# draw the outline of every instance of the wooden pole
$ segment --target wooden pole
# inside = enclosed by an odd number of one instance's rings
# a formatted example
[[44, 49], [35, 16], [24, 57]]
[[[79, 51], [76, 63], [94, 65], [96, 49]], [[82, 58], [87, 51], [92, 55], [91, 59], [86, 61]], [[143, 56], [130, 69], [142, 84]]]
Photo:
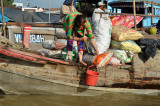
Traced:
[[116, 13], [118, 13], [117, 7], [116, 9]]
[[[152, 11], [151, 9], [152, 12], [152, 16], [153, 14], [153, 0], [151, 3], [151, 7]], [[151, 17], [151, 24], [153, 24], [153, 17]]]
[[50, 22], [50, 12], [51, 4], [51, 0], [49, 0], [49, 24]]
[[3, 27], [3, 34], [5, 38], [6, 38], [6, 37], [5, 24], [4, 17], [3, 4], [3, 0], [1, 0], [1, 9], [2, 15]]
[[134, 20], [135, 30], [137, 30], [136, 21], [136, 9], [135, 4], [135, 0], [133, 0], [133, 8], [134, 16]]
[[85, 1], [85, 12], [86, 10], [85, 14], [87, 17], [87, 5], [88, 5], [86, 1], [86, 0]]
[[[102, 14], [106, 14], [119, 15], [124, 15], [128, 16], [126, 15], [132, 16], [135, 14], [122, 13], [112, 13], [102, 12], [104, 13], [100, 12], [94, 12], [97, 13]], [[145, 17], [145, 16], [152, 17], [160, 17], [160, 15], [148, 15], [140, 14], [136, 14], [136, 16], [140, 16]]]

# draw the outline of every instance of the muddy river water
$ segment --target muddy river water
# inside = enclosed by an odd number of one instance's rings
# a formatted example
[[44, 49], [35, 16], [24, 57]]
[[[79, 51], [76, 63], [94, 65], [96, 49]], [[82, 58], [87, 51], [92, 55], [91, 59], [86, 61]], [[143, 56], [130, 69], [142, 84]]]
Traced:
[[53, 95], [1, 95], [0, 98], [0, 106], [160, 106], [160, 95], [143, 95], [118, 93], [112, 94], [114, 93], [110, 93], [106, 94], [97, 96], [90, 97], [74, 96]]

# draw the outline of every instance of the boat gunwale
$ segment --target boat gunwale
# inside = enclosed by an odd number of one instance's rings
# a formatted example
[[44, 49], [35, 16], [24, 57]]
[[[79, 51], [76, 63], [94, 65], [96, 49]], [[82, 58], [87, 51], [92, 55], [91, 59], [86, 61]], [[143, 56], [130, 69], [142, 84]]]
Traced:
[[104, 91], [104, 93], [110, 92], [115, 93], [126, 93], [141, 94], [152, 95], [156, 93], [156, 94], [160, 94], [160, 90], [154, 89], [134, 89], [130, 88], [132, 89], [126, 88], [116, 88], [102, 87], [98, 87], [90, 86], [82, 85], [74, 84], [66, 82], [52, 80], [45, 78], [39, 78], [32, 75], [27, 75], [17, 72], [12, 72], [4, 69], [0, 69], [0, 71], [8, 72], [9, 73], [19, 75], [25, 77], [39, 80], [46, 81], [62, 85], [73, 87], [82, 88], [86, 89], [86, 88], [90, 90], [103, 91]]

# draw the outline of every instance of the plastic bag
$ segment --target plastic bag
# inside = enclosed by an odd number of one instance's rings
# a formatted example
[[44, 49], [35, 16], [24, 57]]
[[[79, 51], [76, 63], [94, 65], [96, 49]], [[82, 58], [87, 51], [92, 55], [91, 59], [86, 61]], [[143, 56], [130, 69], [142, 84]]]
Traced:
[[43, 48], [49, 49], [54, 50], [52, 49], [57, 50], [62, 50], [65, 46], [66, 48], [66, 44], [60, 41], [47, 40], [43, 42], [42, 45]]
[[[125, 50], [114, 50], [114, 49], [111, 49], [109, 51], [112, 51], [113, 52], [113, 57], [118, 58], [119, 60], [122, 61], [122, 63], [130, 63], [132, 59], [132, 57], [130, 58], [130, 57], [128, 57], [128, 55], [127, 55], [128, 51], [125, 51]], [[127, 52], [127, 53], [126, 52]], [[129, 52], [130, 53], [130, 52]]]
[[56, 30], [56, 38], [61, 39], [66, 39], [67, 38], [65, 30], [63, 28], [61, 29]]
[[120, 60], [115, 57], [112, 57], [110, 62], [109, 63], [109, 64], [117, 66], [122, 65]]

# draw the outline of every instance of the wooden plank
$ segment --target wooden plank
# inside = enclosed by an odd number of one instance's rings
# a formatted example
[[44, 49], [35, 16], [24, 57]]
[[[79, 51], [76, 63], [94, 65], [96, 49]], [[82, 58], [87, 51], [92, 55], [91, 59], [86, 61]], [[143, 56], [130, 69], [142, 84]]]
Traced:
[[47, 23], [19, 23], [11, 22], [7, 22], [6, 25], [11, 26], [19, 26], [24, 27], [25, 25], [29, 25], [33, 27], [46, 27], [59, 28], [63, 28], [63, 24], [55, 23], [49, 23], [51, 24]]
[[48, 62], [41, 60], [39, 60], [33, 57], [27, 56], [23, 54], [16, 53], [12, 51], [6, 50], [2, 48], [0, 48], [0, 53], [4, 55], [16, 58], [21, 59], [27, 61], [38, 63], [45, 64]]
[[[31, 34], [40, 34], [45, 36], [46, 35], [53, 35], [54, 37], [55, 34], [43, 33], [32, 33], [31, 31]], [[23, 34], [23, 32], [17, 32], [15, 33]]]
[[[34, 58], [40, 59], [44, 61], [47, 61], [53, 63], [67, 64], [69, 64], [69, 63], [61, 60], [49, 58], [41, 56], [34, 54], [21, 51], [13, 49], [6, 47], [0, 46], [1, 51], [2, 50], [5, 50], [16, 53], [17, 54], [21, 54], [25, 56], [29, 56], [32, 60], [32, 57], [34, 61]], [[8, 54], [7, 56], [9, 56]], [[2, 52], [2, 54], [3, 54], [3, 53]]]
[[142, 35], [145, 37], [141, 39], [160, 39], [160, 35]]
[[[104, 12], [97, 12], [95, 13], [103, 14], [107, 14], [120, 15], [126, 15], [133, 16], [135, 14], [122, 13], [112, 13], [106, 12], [108, 13]], [[145, 16], [152, 17], [160, 17], [160, 15], [148, 15], [140, 14], [136, 14], [136, 16], [140, 16], [145, 17]]]
[[138, 31], [145, 31], [149, 29], [150, 28], [137, 28]]

